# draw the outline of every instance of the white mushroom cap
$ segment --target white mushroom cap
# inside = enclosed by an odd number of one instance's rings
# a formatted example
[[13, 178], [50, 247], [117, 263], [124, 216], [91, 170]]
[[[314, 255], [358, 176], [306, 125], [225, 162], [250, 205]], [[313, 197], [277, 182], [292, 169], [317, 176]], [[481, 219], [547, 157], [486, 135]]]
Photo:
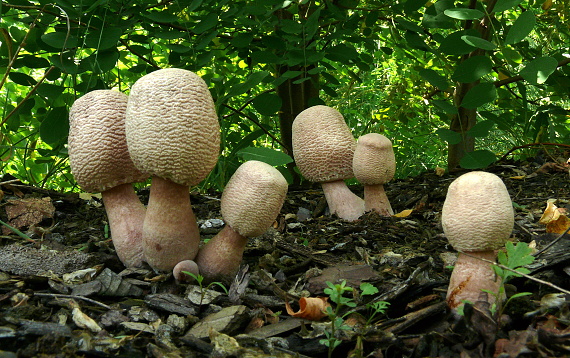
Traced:
[[227, 224], [244, 237], [255, 237], [263, 234], [274, 221], [282, 207], [288, 188], [288, 183], [279, 171], [267, 163], [252, 160], [242, 164], [231, 177], [224, 189], [221, 200], [221, 214]]
[[214, 103], [206, 83], [195, 73], [182, 69], [170, 68], [155, 71], [144, 76], [135, 82], [131, 90], [127, 108], [126, 131], [128, 147], [133, 161], [138, 168], [155, 176], [170, 180], [178, 184], [188, 186], [195, 185], [205, 178], [215, 165], [219, 154], [220, 140], [220, 129]]
[[391, 141], [383, 135], [376, 133], [370, 133], [362, 136], [358, 139], [354, 153], [353, 166], [354, 175], [358, 181], [364, 185], [373, 185], [384, 184], [394, 178], [396, 166], [394, 153]]
[[70, 128], [68, 140], [68, 150], [71, 170], [77, 182], [87, 192], [101, 192], [122, 184], [143, 181], [150, 176], [142, 172], [135, 167], [129, 155], [125, 135], [125, 117], [128, 97], [121, 92], [110, 90], [96, 90], [86, 94], [75, 101], [70, 110]]
[[458, 251], [479, 251], [494, 250], [503, 247], [506, 240], [510, 237], [514, 224], [514, 213], [512, 203], [506, 187], [499, 177], [490, 173], [479, 171], [475, 171], [461, 175], [450, 184], [442, 211], [442, 224], [444, 232], [451, 245]]
[[305, 178], [313, 182], [327, 182], [348, 179], [353, 177], [352, 163], [356, 142], [341, 113], [335, 109], [322, 105], [317, 105], [302, 111], [295, 119], [292, 126], [292, 142], [295, 161], [297, 166]]

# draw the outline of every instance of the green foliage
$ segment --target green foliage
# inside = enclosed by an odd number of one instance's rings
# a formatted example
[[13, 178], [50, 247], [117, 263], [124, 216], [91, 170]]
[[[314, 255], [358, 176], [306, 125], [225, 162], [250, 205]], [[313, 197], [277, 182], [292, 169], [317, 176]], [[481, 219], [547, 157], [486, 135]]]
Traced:
[[[12, 0], [0, 3], [0, 98], [4, 99], [0, 132], [0, 169], [35, 185], [71, 191], [76, 187], [66, 160], [67, 111], [76, 98], [94, 89], [110, 88], [126, 92], [138, 78], [158, 68], [179, 67], [197, 72], [209, 85], [218, 110], [222, 132], [222, 153], [217, 166], [200, 187], [221, 189], [247, 155], [278, 162], [283, 172], [290, 149], [281, 132], [291, 125], [281, 117], [294, 98], [281, 87], [285, 84], [309, 84], [318, 90], [318, 98], [311, 98], [308, 104], [325, 103], [341, 110], [356, 137], [369, 132], [381, 132], [393, 140], [398, 164], [398, 178], [446, 164], [445, 153], [462, 144], [469, 155], [461, 160], [462, 167], [483, 168], [512, 146], [532, 142], [568, 142], [570, 138], [568, 102], [570, 71], [566, 55], [570, 34], [569, 4], [561, 1], [543, 9], [541, 1], [497, 0], [462, 2], [443, 0], [433, 2], [372, 0], [350, 1], [221, 1], [161, 2], [105, 0], [57, 1]], [[473, 129], [476, 121], [487, 121], [495, 126]], [[466, 137], [476, 138], [476, 146], [470, 149]], [[256, 152], [261, 147], [274, 151]], [[467, 122], [466, 112], [475, 118]]]
[[198, 284], [200, 288], [200, 305], [201, 307], [202, 303], [207, 291], [213, 286], [217, 286], [221, 288], [228, 295], [228, 291], [224, 284], [216, 281], [208, 283], [207, 285], [204, 285], [204, 278], [202, 275], [198, 274], [194, 274], [190, 272], [186, 271], [181, 272], [193, 278]]

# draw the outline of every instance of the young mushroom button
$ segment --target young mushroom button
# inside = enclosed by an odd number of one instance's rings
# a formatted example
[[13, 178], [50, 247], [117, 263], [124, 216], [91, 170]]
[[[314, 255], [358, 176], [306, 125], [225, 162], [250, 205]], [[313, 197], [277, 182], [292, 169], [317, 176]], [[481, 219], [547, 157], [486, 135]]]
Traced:
[[215, 165], [219, 154], [220, 140], [220, 130], [214, 103], [206, 83], [196, 74], [187, 70], [171, 68], [158, 70], [144, 76], [135, 82], [131, 90], [127, 107], [126, 126], [127, 145], [134, 163], [138, 168], [153, 175], [148, 206], [143, 228], [143, 248], [146, 261], [157, 271], [170, 271], [179, 261], [195, 259], [199, 245], [199, 232], [190, 201], [189, 186], [196, 185], [205, 178]]
[[344, 181], [354, 177], [352, 166], [354, 151], [356, 142], [344, 120], [343, 116], [335, 109], [322, 105], [317, 105], [309, 108], [301, 112], [295, 119], [292, 126], [292, 139], [293, 151], [296, 164], [303, 176], [310, 181], [321, 183], [331, 214], [337, 214], [340, 218], [350, 221], [357, 220], [364, 212], [364, 201], [349, 190]]
[[497, 293], [501, 283], [490, 264], [477, 258], [495, 261], [497, 250], [502, 247], [510, 236], [514, 225], [514, 212], [509, 194], [502, 180], [496, 175], [480, 171], [475, 171], [460, 176], [450, 184], [442, 210], [442, 224], [444, 232], [450, 243], [459, 253], [458, 257], [451, 276], [447, 296], [448, 306], [455, 312], [464, 300], [474, 302], [483, 300], [491, 304], [495, 303], [495, 297], [483, 292], [482, 288]]
[[226, 282], [232, 278], [239, 268], [248, 238], [262, 235], [271, 225], [275, 220], [283, 204], [288, 188], [286, 180], [278, 170], [268, 164], [258, 161], [248, 161], [241, 165], [232, 176], [224, 189], [221, 200], [221, 213], [226, 225], [218, 234], [204, 245], [200, 250], [196, 260], [201, 275], [208, 281], [219, 280]]
[[96, 90], [86, 94], [75, 101], [70, 110], [70, 129], [68, 141], [69, 158], [71, 170], [78, 184], [87, 192], [101, 192], [108, 219], [113, 244], [120, 260], [128, 267], [137, 267], [143, 263], [142, 245], [142, 231], [145, 209], [134, 191], [131, 183], [146, 180], [149, 175], [138, 170], [133, 164], [128, 152], [124, 130], [127, 99], [125, 94], [110, 90]]
[[364, 187], [365, 210], [369, 211], [373, 210], [384, 216], [389, 216], [393, 215], [393, 211], [384, 189], [384, 184], [393, 179], [395, 173], [396, 165], [394, 153], [391, 141], [386, 137], [377, 133], [370, 133], [360, 137], [357, 142], [353, 162], [353, 169], [355, 177]]

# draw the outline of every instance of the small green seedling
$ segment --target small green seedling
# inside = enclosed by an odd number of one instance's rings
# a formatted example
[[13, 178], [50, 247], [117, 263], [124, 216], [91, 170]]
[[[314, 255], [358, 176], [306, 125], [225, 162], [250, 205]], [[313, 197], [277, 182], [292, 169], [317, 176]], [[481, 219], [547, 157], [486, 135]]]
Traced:
[[194, 274], [190, 272], [186, 271], [181, 271], [185, 274], [190, 276], [195, 279], [195, 280], [200, 288], [200, 305], [201, 307], [202, 303], [207, 291], [208, 290], [213, 286], [217, 286], [221, 287], [223, 291], [228, 295], [228, 291], [224, 284], [220, 282], [212, 282], [205, 286], [204, 285], [204, 278], [202, 275], [198, 274]]

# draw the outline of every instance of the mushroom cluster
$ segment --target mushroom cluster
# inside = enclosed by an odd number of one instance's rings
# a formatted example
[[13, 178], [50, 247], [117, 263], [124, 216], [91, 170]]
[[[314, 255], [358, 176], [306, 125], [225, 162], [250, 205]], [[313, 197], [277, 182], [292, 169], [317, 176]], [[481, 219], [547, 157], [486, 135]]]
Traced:
[[[355, 140], [341, 113], [330, 107], [322, 105], [317, 105], [304, 110], [295, 118], [292, 128], [293, 151], [297, 167], [307, 180], [320, 183], [327, 201], [331, 215], [335, 214], [342, 219], [349, 221], [357, 220], [367, 211], [377, 211], [380, 215], [389, 216], [394, 214], [384, 190], [383, 185], [394, 177], [395, 169], [395, 160], [392, 144], [389, 139], [382, 135], [374, 133], [365, 135]], [[355, 177], [364, 185], [365, 199], [360, 198], [347, 187], [345, 180]]]

